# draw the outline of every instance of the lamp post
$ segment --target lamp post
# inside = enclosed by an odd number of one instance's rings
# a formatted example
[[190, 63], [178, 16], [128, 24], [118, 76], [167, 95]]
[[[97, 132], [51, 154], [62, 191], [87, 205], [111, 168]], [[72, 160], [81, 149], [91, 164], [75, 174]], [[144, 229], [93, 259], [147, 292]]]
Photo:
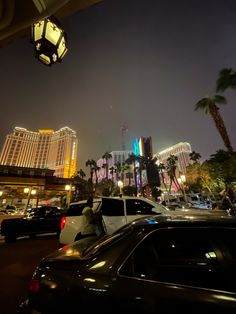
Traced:
[[63, 29], [58, 21], [53, 17], [47, 17], [37, 22], [32, 25], [31, 40], [34, 46], [36, 54], [36, 58], [41, 62], [46, 65], [52, 66], [51, 65], [57, 62], [61, 62], [63, 58], [68, 50], [67, 45], [67, 40], [66, 35]]
[[120, 188], [120, 195], [122, 195], [123, 181], [119, 180], [117, 183], [119, 188]]
[[25, 210], [27, 210], [30, 203], [31, 195], [35, 195], [37, 194], [37, 190], [35, 189], [33, 189], [32, 185], [31, 187], [27, 188], [29, 187], [24, 188], [24, 193], [29, 195], [27, 197], [27, 201], [26, 205]]
[[68, 208], [70, 204], [71, 198], [71, 193], [74, 188], [71, 183], [66, 185], [65, 184], [65, 189], [67, 193], [66, 196], [66, 208]]

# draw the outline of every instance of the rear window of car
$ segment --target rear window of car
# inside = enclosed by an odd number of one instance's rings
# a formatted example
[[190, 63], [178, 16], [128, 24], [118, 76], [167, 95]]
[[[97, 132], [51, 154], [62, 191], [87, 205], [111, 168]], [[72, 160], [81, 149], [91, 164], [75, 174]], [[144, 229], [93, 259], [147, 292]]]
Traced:
[[[77, 204], [71, 204], [68, 209], [66, 213], [66, 216], [81, 216], [83, 210], [86, 205], [86, 203], [79, 203]], [[100, 203], [98, 200], [97, 202], [93, 202], [93, 210], [96, 211]]]

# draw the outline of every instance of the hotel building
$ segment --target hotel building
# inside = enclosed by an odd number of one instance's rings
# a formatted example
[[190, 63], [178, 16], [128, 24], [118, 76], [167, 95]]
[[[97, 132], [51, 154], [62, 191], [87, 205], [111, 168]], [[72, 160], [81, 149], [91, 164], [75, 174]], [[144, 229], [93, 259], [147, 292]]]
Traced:
[[24, 128], [19, 127], [15, 127], [12, 133], [7, 135], [0, 156], [0, 165], [16, 166], [21, 167], [46, 168], [55, 170], [54, 175], [58, 177], [69, 178], [76, 172], [77, 166], [77, 151], [78, 141], [76, 136], [76, 132], [68, 127], [64, 127], [56, 131], [52, 130], [38, 130], [38, 132], [30, 131]]
[[166, 164], [167, 162], [168, 157], [171, 155], [177, 156], [178, 157], [177, 166], [177, 171], [182, 174], [185, 174], [186, 172], [186, 168], [190, 163], [190, 159], [189, 154], [192, 152], [190, 144], [186, 142], [181, 142], [164, 150], [154, 155], [154, 157], [156, 157], [159, 163], [161, 163]]

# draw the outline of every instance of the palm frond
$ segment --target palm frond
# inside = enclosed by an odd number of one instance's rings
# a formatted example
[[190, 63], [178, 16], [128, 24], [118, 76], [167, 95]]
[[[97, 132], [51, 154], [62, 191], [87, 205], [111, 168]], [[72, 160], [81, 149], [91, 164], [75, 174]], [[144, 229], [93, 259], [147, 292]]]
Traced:
[[227, 102], [226, 98], [224, 96], [217, 94], [216, 94], [213, 99], [214, 102], [220, 104], [226, 104]]
[[236, 73], [233, 69], [229, 68], [224, 68], [226, 69], [222, 69], [219, 73], [219, 76], [216, 83], [216, 91], [219, 92], [223, 92], [228, 88], [236, 88]]

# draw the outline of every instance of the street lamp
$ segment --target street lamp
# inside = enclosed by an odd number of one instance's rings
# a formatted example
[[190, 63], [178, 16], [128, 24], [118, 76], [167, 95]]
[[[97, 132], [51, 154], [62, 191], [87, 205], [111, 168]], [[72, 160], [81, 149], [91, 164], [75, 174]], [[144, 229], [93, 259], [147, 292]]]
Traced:
[[68, 50], [67, 45], [67, 40], [66, 35], [63, 29], [58, 21], [53, 17], [47, 17], [33, 24], [32, 23], [31, 42], [33, 43], [35, 50], [37, 59], [44, 64], [50, 66], [57, 62], [61, 62], [63, 58]]
[[181, 176], [180, 174], [180, 178], [183, 184], [184, 183], [186, 182], [186, 177], [183, 173]]
[[66, 198], [66, 208], [68, 208], [70, 204], [71, 198], [71, 192], [75, 189], [73, 185], [72, 187], [72, 184], [67, 184], [66, 186], [65, 184], [65, 189], [67, 193]]
[[119, 189], [120, 187], [120, 194], [122, 195], [123, 182], [120, 180], [117, 182]]

